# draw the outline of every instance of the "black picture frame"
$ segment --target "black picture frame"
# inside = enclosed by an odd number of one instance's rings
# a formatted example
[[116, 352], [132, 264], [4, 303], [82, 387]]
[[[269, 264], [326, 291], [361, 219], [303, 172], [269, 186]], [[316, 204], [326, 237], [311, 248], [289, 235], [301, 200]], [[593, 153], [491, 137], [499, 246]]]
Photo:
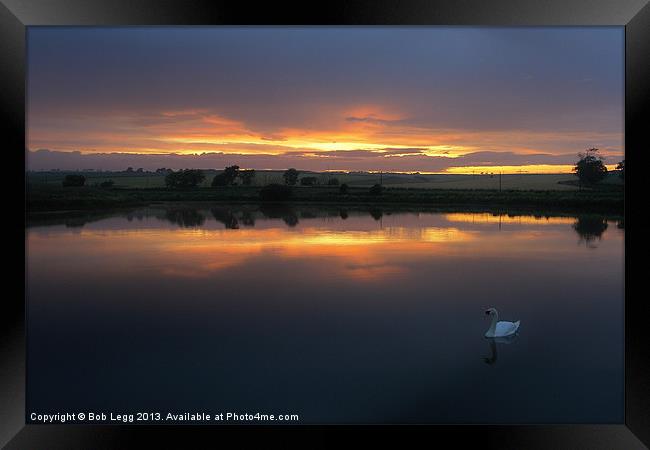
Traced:
[[[627, 162], [625, 197], [626, 248], [625, 257], [625, 422], [612, 425], [454, 425], [368, 427], [374, 438], [403, 437], [403, 431], [431, 434], [432, 444], [450, 438], [459, 449], [471, 442], [486, 447], [522, 449], [550, 448], [635, 449], [650, 445], [650, 349], [646, 324], [650, 311], [639, 278], [643, 265], [640, 237], [645, 221], [632, 203], [643, 201], [642, 191], [634, 189], [647, 156], [641, 143], [649, 111], [650, 6], [646, 0], [432, 0], [399, 1], [379, 0], [336, 0], [281, 5], [274, 2], [251, 4], [245, 1], [120, 0], [0, 0], [0, 112], [5, 130], [3, 144], [7, 175], [5, 181], [16, 187], [24, 184], [25, 114], [26, 27], [38, 25], [258, 25], [448, 25], [537, 26], [617, 25], [625, 27], [625, 150]], [[5, 260], [6, 274], [16, 289], [4, 291], [0, 316], [0, 444], [10, 449], [142, 448], [158, 441], [166, 448], [193, 448], [189, 441], [204, 440], [218, 446], [226, 434], [236, 434], [240, 445], [246, 445], [251, 430], [259, 431], [265, 439], [277, 437], [279, 431], [298, 430], [310, 440], [326, 438], [325, 432], [351, 428], [347, 427], [282, 426], [277, 428], [262, 426], [197, 426], [25, 425], [25, 282], [25, 267], [15, 262], [25, 257], [24, 241], [10, 239], [17, 247]], [[16, 208], [25, 208], [24, 190], [8, 188], [4, 194], [17, 202]], [[11, 235], [26, 224], [9, 225]]]

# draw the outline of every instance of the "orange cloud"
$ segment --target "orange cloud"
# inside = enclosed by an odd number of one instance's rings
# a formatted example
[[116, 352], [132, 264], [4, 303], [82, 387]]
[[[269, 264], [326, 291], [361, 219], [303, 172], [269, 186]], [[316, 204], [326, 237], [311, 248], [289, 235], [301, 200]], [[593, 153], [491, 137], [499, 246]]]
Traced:
[[[28, 143], [29, 149], [47, 148], [59, 150], [79, 150], [84, 154], [98, 153], [173, 154], [186, 155], [207, 152], [241, 155], [285, 155], [301, 153], [310, 158], [331, 157], [334, 151], [342, 152], [364, 150], [376, 153], [367, 156], [398, 159], [413, 156], [412, 148], [417, 148], [421, 157], [443, 157], [448, 159], [446, 171], [452, 173], [470, 173], [474, 171], [513, 173], [521, 171], [543, 173], [569, 172], [569, 164], [550, 163], [546, 164], [519, 161], [511, 164], [482, 162], [478, 164], [460, 160], [456, 163], [450, 160], [475, 153], [488, 151], [524, 155], [555, 154], [566, 153], [571, 146], [577, 151], [595, 145], [603, 148], [603, 155], [617, 160], [622, 158], [622, 136], [614, 133], [558, 132], [533, 132], [525, 130], [495, 131], [450, 130], [430, 128], [412, 123], [406, 114], [380, 105], [360, 105], [327, 110], [321, 114], [331, 117], [329, 121], [319, 118], [311, 128], [283, 127], [273, 130], [256, 130], [244, 121], [234, 119], [207, 109], [164, 110], [158, 113], [107, 113], [100, 116], [57, 116], [30, 120]], [[410, 171], [441, 172], [446, 169], [429, 170], [428, 165], [409, 159]], [[391, 163], [376, 167], [369, 162], [365, 170], [385, 170]], [[402, 171], [405, 164], [399, 163], [389, 170]], [[302, 169], [310, 169], [309, 160], [305, 158]], [[247, 164], [261, 169], [266, 167]], [[343, 171], [347, 167], [336, 167]]]

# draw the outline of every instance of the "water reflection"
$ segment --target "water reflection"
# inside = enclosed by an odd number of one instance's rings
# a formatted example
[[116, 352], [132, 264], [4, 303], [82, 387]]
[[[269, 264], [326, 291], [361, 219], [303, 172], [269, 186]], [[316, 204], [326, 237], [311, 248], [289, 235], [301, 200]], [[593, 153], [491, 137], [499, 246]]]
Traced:
[[[479, 213], [400, 211], [384, 206], [371, 216], [368, 207], [344, 207], [188, 205], [181, 207], [158, 206], [87, 218], [84, 226], [70, 230], [59, 217], [27, 229], [29, 410], [155, 409], [208, 410], [216, 406], [229, 410], [291, 411], [300, 414], [302, 423], [451, 422], [621, 422], [623, 408], [622, 329], [623, 232], [608, 220], [596, 250], [576, 245], [577, 217], [508, 216]], [[499, 338], [482, 342], [486, 322], [475, 313], [494, 301], [529, 325], [513, 347]]]
[[483, 358], [484, 362], [489, 365], [495, 365], [497, 361], [498, 354], [497, 353], [497, 344], [510, 344], [516, 341], [518, 337], [518, 333], [510, 336], [504, 337], [485, 338], [488, 342], [489, 347], [490, 351], [490, 355]]
[[299, 219], [293, 207], [283, 204], [276, 205], [266, 205], [260, 206], [260, 212], [267, 218], [281, 218], [285, 222], [287, 226], [291, 227], [295, 227], [299, 223]]
[[206, 217], [197, 209], [189, 207], [185, 207], [183, 208], [170, 208], [166, 209], [164, 216], [170, 222], [186, 228], [199, 227], [205, 223]]
[[[576, 218], [564, 217], [504, 216], [487, 213], [448, 213], [444, 214], [408, 212], [394, 214], [379, 208], [350, 210], [344, 209], [295, 208], [289, 205], [237, 206], [220, 205], [205, 209], [189, 206], [181, 207], [153, 207], [124, 213], [128, 227], [119, 221], [119, 216], [98, 221], [96, 226], [77, 218], [85, 226], [76, 228], [83, 236], [59, 236], [69, 250], [81, 245], [100, 248], [110, 235], [112, 255], [122, 251], [123, 265], [138, 264], [151, 270], [158, 266], [161, 273], [168, 276], [197, 278], [214, 276], [214, 272], [248, 264], [263, 253], [287, 259], [318, 260], [328, 264], [327, 272], [332, 276], [368, 282], [375, 280], [397, 278], [413, 271], [413, 264], [424, 263], [433, 256], [450, 258], [466, 255], [478, 260], [482, 258], [515, 258], [525, 254], [528, 259], [544, 258], [548, 255], [573, 254], [572, 246], [566, 242], [571, 230], [588, 242], [601, 237], [608, 231], [605, 218], [581, 217]], [[159, 230], [162, 220], [185, 229], [201, 229], [201, 234]], [[289, 232], [286, 228], [297, 228], [299, 233]], [[280, 226], [276, 220], [281, 219], [285, 226]], [[38, 234], [32, 239], [41, 242]], [[381, 221], [381, 227], [372, 224]]]
[[131, 222], [135, 219], [139, 220], [140, 221], [144, 220], [147, 216], [146, 211], [142, 210], [136, 210], [134, 211], [130, 211], [126, 213], [126, 217], [129, 222]]
[[255, 225], [255, 218], [253, 214], [249, 211], [242, 211], [241, 221], [244, 226], [250, 227], [254, 227]]
[[528, 225], [545, 225], [572, 224], [576, 219], [572, 217], [543, 215], [530, 213], [531, 214], [520, 214], [516, 215], [505, 213], [494, 213], [484, 212], [480, 213], [468, 212], [455, 212], [446, 214], [447, 219], [451, 222], [455, 222], [479, 224], [505, 224]]
[[88, 221], [82, 218], [70, 218], [65, 221], [65, 226], [68, 228], [82, 228], [87, 222]]
[[210, 210], [215, 220], [223, 224], [226, 229], [239, 229], [239, 222], [233, 213], [229, 208], [224, 208], [214, 207]]
[[373, 208], [369, 210], [369, 213], [372, 218], [377, 221], [379, 221], [382, 219], [383, 215], [383, 211], [380, 209], [377, 208]]
[[[129, 222], [136, 220], [140, 222], [152, 217], [166, 220], [173, 224], [188, 228], [200, 227], [206, 224], [206, 217], [212, 217], [215, 221], [224, 225], [226, 229], [238, 229], [242, 226], [255, 227], [257, 218], [272, 219], [282, 219], [289, 227], [295, 227], [303, 220], [330, 218], [338, 218], [345, 220], [352, 216], [357, 217], [365, 212], [377, 222], [392, 215], [395, 211], [374, 207], [367, 209], [344, 208], [298, 207], [284, 204], [256, 206], [159, 206], [126, 211], [88, 212], [77, 212], [52, 216], [48, 215], [28, 217], [28, 227], [47, 225], [62, 224], [72, 228], [77, 228], [106, 218], [121, 216]], [[537, 215], [479, 212], [458, 212], [446, 213], [441, 213], [447, 224], [493, 225], [499, 230], [510, 230], [512, 225], [532, 225], [539, 226], [570, 225], [583, 241], [592, 242], [600, 239], [606, 230], [610, 221], [615, 221], [617, 229], [624, 230], [624, 219], [619, 217], [613, 219], [601, 216], [584, 215], [575, 217], [561, 216]], [[404, 210], [396, 213], [407, 216], [423, 214], [435, 214], [416, 210], [412, 211]]]
[[595, 242], [597, 240], [601, 240], [603, 233], [607, 230], [608, 226], [606, 219], [602, 217], [586, 216], [579, 216], [573, 225], [573, 229], [577, 232], [580, 237], [580, 242], [584, 242], [587, 247], [594, 248], [596, 247]]

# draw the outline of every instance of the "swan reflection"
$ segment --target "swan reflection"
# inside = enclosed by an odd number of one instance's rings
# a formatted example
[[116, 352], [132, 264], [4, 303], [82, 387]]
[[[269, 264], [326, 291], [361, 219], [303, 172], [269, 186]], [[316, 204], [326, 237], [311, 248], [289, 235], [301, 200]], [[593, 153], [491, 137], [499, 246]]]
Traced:
[[491, 355], [483, 358], [484, 362], [489, 365], [494, 365], [497, 361], [497, 344], [509, 344], [514, 342], [518, 337], [518, 333], [512, 335], [504, 337], [500, 337], [486, 338], [490, 349]]

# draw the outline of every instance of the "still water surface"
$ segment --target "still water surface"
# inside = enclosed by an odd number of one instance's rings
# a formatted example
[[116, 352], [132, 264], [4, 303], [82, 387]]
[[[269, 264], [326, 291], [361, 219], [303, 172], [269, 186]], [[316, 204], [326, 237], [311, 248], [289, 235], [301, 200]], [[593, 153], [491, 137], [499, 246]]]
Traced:
[[[27, 232], [28, 278], [28, 410], [38, 412], [84, 411], [129, 412], [147, 411], [176, 412], [299, 414], [301, 423], [438, 423], [623, 422], [623, 228], [615, 221], [589, 217], [498, 216], [486, 213], [446, 213], [240, 207], [189, 207], [161, 207], [29, 226]], [[503, 320], [521, 320], [520, 334], [507, 344], [482, 337], [490, 323], [483, 310], [496, 306]]]

